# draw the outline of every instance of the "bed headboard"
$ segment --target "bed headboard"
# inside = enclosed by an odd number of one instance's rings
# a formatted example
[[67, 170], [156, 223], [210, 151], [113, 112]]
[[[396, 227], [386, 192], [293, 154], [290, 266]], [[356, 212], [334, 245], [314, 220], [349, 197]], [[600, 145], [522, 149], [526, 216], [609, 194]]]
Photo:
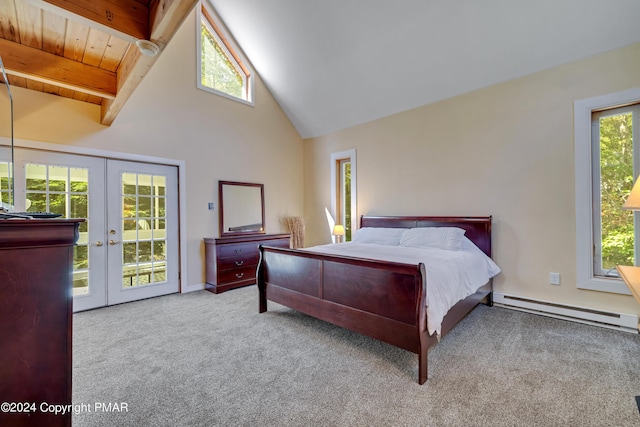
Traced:
[[491, 258], [491, 226], [492, 216], [480, 217], [462, 217], [454, 216], [450, 217], [420, 216], [370, 216], [362, 215], [360, 222], [360, 227], [412, 228], [421, 227], [457, 227], [465, 230], [465, 236], [472, 241], [486, 254]]

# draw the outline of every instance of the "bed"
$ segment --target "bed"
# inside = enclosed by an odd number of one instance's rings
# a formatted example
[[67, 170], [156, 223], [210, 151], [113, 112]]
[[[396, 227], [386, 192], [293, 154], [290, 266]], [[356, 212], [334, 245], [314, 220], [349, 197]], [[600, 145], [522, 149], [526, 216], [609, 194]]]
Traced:
[[[438, 284], [429, 282], [425, 262], [401, 262], [393, 258], [378, 257], [346, 256], [340, 252], [344, 244], [326, 245], [322, 248], [289, 249], [261, 246], [257, 277], [260, 313], [266, 312], [268, 300], [347, 329], [366, 335], [418, 354], [418, 382], [423, 385], [428, 376], [428, 349], [434, 344], [480, 303], [492, 305], [492, 278], [500, 269], [496, 266], [476, 288], [449, 307], [435, 328], [428, 319], [429, 307], [435, 307], [438, 296], [428, 295]], [[367, 232], [400, 234], [403, 240], [410, 233], [438, 233], [449, 236], [449, 230], [456, 230], [472, 243], [476, 251], [491, 264], [491, 217], [373, 216], [362, 216], [360, 227], [353, 240], [355, 245], [369, 242], [359, 238]], [[444, 241], [443, 249], [449, 249], [450, 239]], [[461, 277], [467, 274], [457, 273], [452, 276]]]

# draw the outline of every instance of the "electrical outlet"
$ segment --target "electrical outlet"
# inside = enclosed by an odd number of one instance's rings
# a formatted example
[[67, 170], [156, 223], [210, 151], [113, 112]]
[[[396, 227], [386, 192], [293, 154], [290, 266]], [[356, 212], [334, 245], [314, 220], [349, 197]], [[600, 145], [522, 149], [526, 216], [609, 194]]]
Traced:
[[560, 273], [555, 273], [551, 272], [549, 275], [549, 283], [553, 285], [560, 285]]
[[215, 205], [214, 202], [209, 202], [208, 205], [208, 210], [214, 211], [213, 210], [215, 209]]

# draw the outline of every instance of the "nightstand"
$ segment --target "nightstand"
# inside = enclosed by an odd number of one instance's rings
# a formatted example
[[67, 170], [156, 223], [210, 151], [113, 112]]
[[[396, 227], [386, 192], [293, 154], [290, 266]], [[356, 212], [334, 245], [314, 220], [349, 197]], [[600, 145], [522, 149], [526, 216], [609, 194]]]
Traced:
[[205, 289], [214, 293], [219, 293], [242, 286], [256, 284], [256, 271], [260, 256], [259, 249], [260, 245], [290, 248], [290, 234], [260, 234], [258, 235], [212, 238], [205, 238], [206, 281]]

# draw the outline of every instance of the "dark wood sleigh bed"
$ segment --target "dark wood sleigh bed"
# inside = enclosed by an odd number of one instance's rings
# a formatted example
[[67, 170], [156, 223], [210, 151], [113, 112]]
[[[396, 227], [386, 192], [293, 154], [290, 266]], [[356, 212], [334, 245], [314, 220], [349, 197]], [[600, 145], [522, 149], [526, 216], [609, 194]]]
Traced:
[[[259, 309], [261, 313], [267, 311], [267, 299], [330, 323], [388, 343], [417, 354], [419, 363], [419, 383], [424, 384], [428, 375], [428, 349], [437, 342], [437, 337], [427, 333], [426, 276], [424, 264], [413, 265], [359, 258], [322, 254], [302, 250], [267, 247], [260, 247], [260, 260], [257, 273], [257, 281], [259, 292]], [[465, 230], [465, 235], [491, 258], [491, 217], [361, 216], [361, 227], [411, 228], [420, 227], [458, 227]], [[442, 337], [480, 303], [492, 305], [492, 279], [474, 294], [454, 305], [444, 317], [441, 332]]]

